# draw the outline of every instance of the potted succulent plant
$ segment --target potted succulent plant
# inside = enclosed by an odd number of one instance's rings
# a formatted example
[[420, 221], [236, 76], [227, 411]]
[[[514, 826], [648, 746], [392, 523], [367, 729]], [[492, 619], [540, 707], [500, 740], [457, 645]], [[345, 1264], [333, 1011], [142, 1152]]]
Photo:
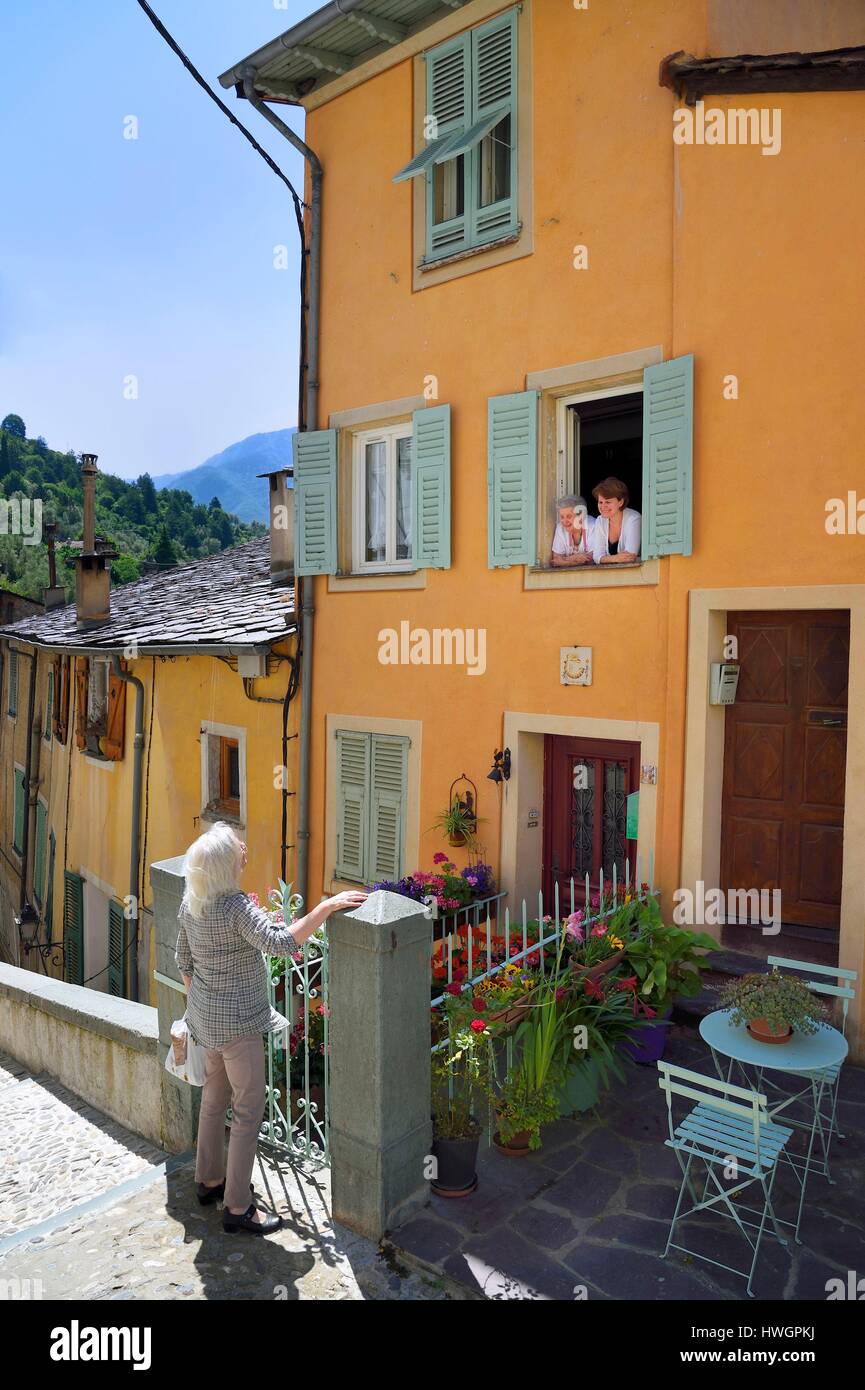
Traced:
[[478, 823], [478, 818], [474, 810], [456, 796], [446, 810], [437, 817], [432, 828], [444, 831], [447, 835], [449, 844], [456, 847], [465, 846], [474, 847]]
[[732, 1022], [737, 1025], [745, 1025], [751, 1038], [768, 1044], [783, 1044], [789, 1042], [795, 1033], [809, 1035], [816, 1032], [826, 1016], [826, 1009], [798, 976], [781, 974], [776, 968], [767, 974], [750, 973], [730, 982], [720, 994], [720, 1007], [730, 1011]]

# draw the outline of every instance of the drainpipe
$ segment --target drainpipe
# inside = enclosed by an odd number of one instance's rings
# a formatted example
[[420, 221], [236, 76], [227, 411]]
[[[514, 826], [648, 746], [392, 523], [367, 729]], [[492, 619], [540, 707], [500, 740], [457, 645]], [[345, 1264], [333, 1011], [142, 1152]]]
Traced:
[[28, 904], [27, 889], [31, 797], [34, 790], [31, 784], [33, 775], [33, 732], [35, 708], [35, 696], [38, 654], [35, 648], [30, 653], [18, 652], [19, 657], [27, 655], [30, 661], [30, 677], [28, 697], [27, 732], [27, 744], [25, 766], [25, 807], [22, 842], [19, 899], [19, 917], [23, 915]]
[[119, 654], [111, 653], [111, 670], [122, 682], [135, 687], [135, 723], [133, 765], [132, 820], [130, 858], [129, 897], [135, 908], [135, 916], [131, 919], [133, 944], [130, 953], [129, 981], [131, 999], [137, 1002], [139, 998], [138, 959], [140, 913], [139, 892], [139, 874], [141, 817], [140, 813], [144, 735], [143, 722], [144, 686], [140, 679], [126, 672], [121, 668]]
[[[311, 186], [309, 272], [307, 281], [306, 332], [306, 354], [301, 341], [301, 371], [306, 357], [306, 380], [305, 411], [301, 426], [306, 430], [316, 430], [318, 420], [322, 194], [323, 168], [317, 156], [294, 131], [271, 110], [254, 90], [255, 69], [246, 68], [242, 79], [245, 98], [306, 160], [310, 168]], [[309, 832], [309, 795], [312, 663], [314, 619], [314, 591], [312, 577], [302, 582], [295, 580], [295, 604], [301, 598], [301, 703], [299, 737], [298, 820], [295, 889], [307, 903]]]

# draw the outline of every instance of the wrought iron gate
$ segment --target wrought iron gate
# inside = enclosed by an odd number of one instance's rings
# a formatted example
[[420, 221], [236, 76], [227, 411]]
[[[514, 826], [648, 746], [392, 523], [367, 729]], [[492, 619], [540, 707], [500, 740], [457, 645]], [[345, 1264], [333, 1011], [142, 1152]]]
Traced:
[[329, 1012], [327, 982], [328, 958], [326, 935], [309, 938], [294, 957], [271, 958], [269, 991], [272, 1006], [286, 1019], [285, 1028], [266, 1035], [266, 1107], [259, 1140], [295, 1159], [305, 1160], [317, 1167], [329, 1164]]

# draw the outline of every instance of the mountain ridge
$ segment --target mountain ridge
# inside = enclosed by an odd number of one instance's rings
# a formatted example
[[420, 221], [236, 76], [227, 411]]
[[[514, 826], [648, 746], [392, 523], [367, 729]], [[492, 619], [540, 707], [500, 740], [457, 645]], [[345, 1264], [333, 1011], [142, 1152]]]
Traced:
[[152, 476], [157, 491], [172, 488], [189, 491], [196, 502], [208, 505], [214, 496], [218, 497], [223, 509], [244, 521], [268, 521], [269, 509], [267, 485], [256, 475], [292, 465], [292, 439], [296, 426], [280, 430], [256, 433], [236, 442], [192, 469]]

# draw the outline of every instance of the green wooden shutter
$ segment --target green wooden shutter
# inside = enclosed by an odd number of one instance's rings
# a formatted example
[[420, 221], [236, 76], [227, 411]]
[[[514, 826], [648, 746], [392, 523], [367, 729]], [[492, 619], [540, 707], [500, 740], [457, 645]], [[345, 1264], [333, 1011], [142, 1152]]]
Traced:
[[125, 974], [126, 958], [129, 939], [128, 923], [124, 911], [122, 903], [112, 899], [109, 903], [108, 942], [108, 993], [118, 997], [125, 997]]
[[538, 392], [528, 392], [491, 398], [488, 404], [488, 493], [489, 507], [488, 530], [489, 567], [505, 567], [516, 563], [533, 564], [536, 559], [536, 523]]
[[18, 695], [18, 653], [10, 649], [9, 656], [9, 678], [8, 701], [8, 713], [13, 716], [17, 715]]
[[370, 756], [370, 735], [347, 730], [337, 730], [337, 851], [335, 872], [337, 877], [359, 882], [364, 882], [368, 841], [369, 778]]
[[45, 893], [45, 855], [46, 845], [47, 811], [43, 802], [37, 800], [36, 818], [35, 855], [33, 865], [33, 891], [37, 904], [41, 907], [44, 901]]
[[693, 445], [693, 354], [644, 369], [642, 554], [644, 558], [670, 554], [690, 555], [692, 551]]
[[66, 981], [75, 984], [84, 984], [84, 954], [83, 943], [84, 925], [83, 880], [78, 874], [67, 870], [64, 874], [64, 901], [63, 924], [64, 962], [64, 977]]
[[480, 129], [480, 123], [494, 116], [497, 121], [510, 113], [511, 167], [509, 196], [481, 208], [477, 191], [480, 187], [480, 144], [476, 146], [472, 156], [471, 186], [474, 191], [471, 238], [475, 244], [507, 235], [517, 224], [517, 68], [516, 11], [480, 26], [471, 32], [471, 56], [472, 124]]
[[22, 770], [14, 768], [14, 805], [13, 828], [13, 849], [20, 855], [23, 851], [24, 832], [26, 809], [26, 793], [25, 774]]
[[[463, 34], [426, 54], [427, 82], [427, 115], [434, 119], [433, 130], [436, 138], [458, 134], [470, 123], [471, 94], [470, 88], [471, 48], [469, 34]], [[427, 175], [427, 255], [431, 259], [454, 253], [465, 247], [468, 227], [468, 203], [470, 196], [469, 170], [466, 166], [463, 171], [464, 211], [440, 223], [433, 223], [433, 170]]]
[[370, 807], [370, 829], [369, 834], [370, 856], [367, 881], [396, 880], [402, 875], [405, 806], [407, 797], [407, 758], [409, 742], [408, 738], [379, 734], [371, 734]]
[[46, 741], [50, 741], [52, 736], [53, 713], [54, 709], [54, 673], [52, 668], [47, 672], [46, 685], [46, 698], [44, 724], [43, 735]]
[[451, 410], [449, 404], [415, 411], [413, 419], [412, 466], [412, 562], [418, 567], [450, 568], [451, 560], [450, 537], [450, 434]]
[[337, 438], [335, 429], [295, 433], [293, 437], [294, 477], [294, 531], [295, 575], [335, 574], [337, 567], [336, 508], [337, 478]]

